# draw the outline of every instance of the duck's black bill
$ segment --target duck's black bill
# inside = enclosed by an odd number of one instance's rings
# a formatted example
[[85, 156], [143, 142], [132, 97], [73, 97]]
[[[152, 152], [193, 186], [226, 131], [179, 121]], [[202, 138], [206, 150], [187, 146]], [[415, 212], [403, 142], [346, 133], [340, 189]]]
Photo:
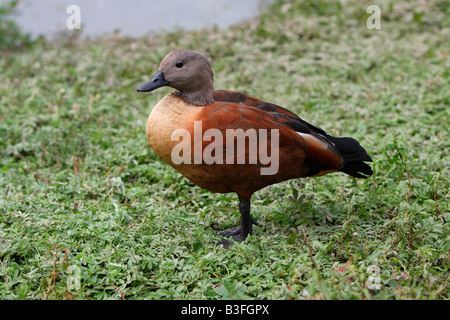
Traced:
[[168, 85], [169, 83], [165, 78], [163, 72], [160, 71], [155, 74], [151, 80], [144, 84], [140, 85], [137, 89], [138, 92], [150, 92], [158, 88]]

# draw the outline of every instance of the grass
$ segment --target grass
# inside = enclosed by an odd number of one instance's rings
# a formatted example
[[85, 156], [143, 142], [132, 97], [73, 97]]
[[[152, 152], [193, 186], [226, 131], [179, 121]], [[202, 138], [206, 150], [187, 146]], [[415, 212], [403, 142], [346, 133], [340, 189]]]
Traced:
[[[450, 220], [449, 205], [449, 34], [448, 7], [444, 1], [344, 1], [278, 1], [257, 19], [224, 29], [166, 32], [136, 39], [112, 35], [97, 39], [62, 38], [52, 43], [39, 41], [29, 48], [4, 50], [0, 58], [0, 258], [0, 299], [449, 299]], [[146, 141], [145, 126], [149, 111], [170, 89], [144, 95], [135, 93], [136, 86], [148, 80], [166, 54], [179, 47], [204, 52], [213, 62], [217, 88], [241, 91], [289, 108], [308, 121], [338, 136], [353, 136], [372, 154], [374, 175], [366, 180], [357, 180], [340, 173], [323, 177], [288, 181], [256, 192], [252, 204], [253, 216], [261, 223], [247, 241], [225, 249], [214, 245], [220, 238], [211, 228], [212, 223], [226, 229], [240, 222], [236, 195], [212, 194], [191, 184], [153, 154]], [[373, 3], [381, 7], [381, 30], [368, 30], [366, 8]]]

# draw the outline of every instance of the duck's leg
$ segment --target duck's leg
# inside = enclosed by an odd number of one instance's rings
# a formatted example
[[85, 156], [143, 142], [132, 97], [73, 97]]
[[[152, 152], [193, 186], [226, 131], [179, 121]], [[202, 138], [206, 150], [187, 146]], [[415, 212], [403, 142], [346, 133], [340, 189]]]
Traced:
[[[241, 242], [245, 240], [248, 235], [252, 233], [252, 226], [253, 224], [257, 225], [257, 223], [250, 215], [250, 200], [244, 200], [239, 197], [239, 208], [241, 216], [241, 224], [239, 227], [222, 232], [220, 235], [230, 237], [235, 240]], [[218, 245], [222, 245], [225, 247], [229, 247], [233, 242], [227, 239], [223, 239], [217, 243]]]

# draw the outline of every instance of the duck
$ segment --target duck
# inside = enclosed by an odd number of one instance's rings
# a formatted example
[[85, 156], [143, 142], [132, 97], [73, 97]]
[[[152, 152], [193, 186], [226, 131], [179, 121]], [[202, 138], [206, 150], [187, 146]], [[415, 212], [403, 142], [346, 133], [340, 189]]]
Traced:
[[250, 95], [230, 90], [214, 90], [214, 75], [210, 61], [204, 54], [191, 50], [176, 50], [171, 52], [162, 60], [156, 73], [149, 81], [137, 87], [137, 92], [151, 92], [159, 88], [168, 86], [176, 90], [167, 94], [152, 108], [146, 124], [146, 133], [148, 144], [157, 156], [194, 184], [213, 193], [236, 193], [238, 197], [238, 206], [240, 214], [240, 226], [227, 230], [218, 230], [223, 238], [216, 244], [228, 247], [236, 241], [243, 242], [253, 231], [253, 225], [259, 224], [251, 215], [251, 197], [255, 192], [268, 186], [292, 179], [321, 176], [331, 173], [340, 172], [356, 178], [366, 178], [374, 173], [368, 163], [373, 161], [358, 141], [350, 137], [333, 137], [324, 130], [302, 119], [296, 114], [281, 106], [261, 100]]

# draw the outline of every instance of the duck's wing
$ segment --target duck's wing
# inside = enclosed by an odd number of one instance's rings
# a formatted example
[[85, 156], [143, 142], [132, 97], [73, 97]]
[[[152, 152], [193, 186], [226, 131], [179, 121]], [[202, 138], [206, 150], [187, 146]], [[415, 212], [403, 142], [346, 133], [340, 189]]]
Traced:
[[310, 175], [321, 175], [339, 170], [352, 176], [360, 178], [364, 178], [368, 175], [374, 174], [372, 170], [364, 161], [371, 162], [372, 160], [365, 150], [357, 140], [348, 137], [340, 138], [332, 137], [324, 130], [305, 121], [292, 112], [280, 106], [260, 100], [252, 96], [237, 92], [228, 90], [218, 90], [214, 92], [214, 100], [242, 104], [247, 106], [256, 108], [270, 114], [276, 123], [285, 125], [291, 128], [303, 138], [308, 146], [305, 151], [305, 163], [310, 169]]
[[219, 90], [214, 92], [214, 99], [218, 102], [226, 102], [226, 105], [241, 105], [239, 111], [241, 114], [241, 119], [244, 118], [251, 122], [255, 126], [260, 126], [264, 123], [274, 128], [282, 128], [291, 134], [299, 137], [302, 143], [298, 145], [303, 147], [304, 158], [299, 161], [299, 165], [304, 165], [308, 167], [308, 176], [322, 175], [331, 172], [339, 171], [343, 165], [343, 158], [340, 152], [333, 143], [326, 137], [330, 136], [323, 130], [306, 122], [290, 111], [280, 106], [262, 101], [254, 97], [234, 91], [226, 90]]
[[213, 97], [215, 101], [227, 102], [232, 103], [236, 103], [254, 107], [267, 112], [274, 112], [288, 115], [294, 117], [298, 117], [296, 114], [284, 108], [277, 105], [271, 103], [265, 102], [252, 96], [238, 92], [229, 90], [217, 90], [213, 92]]
[[215, 90], [213, 96], [215, 101], [243, 104], [247, 106], [255, 107], [263, 111], [268, 112], [277, 117], [278, 121], [285, 123], [299, 133], [312, 134], [317, 134], [319, 139], [326, 139], [329, 135], [323, 130], [305, 121], [292, 112], [278, 105], [266, 102], [249, 95], [229, 90]]

